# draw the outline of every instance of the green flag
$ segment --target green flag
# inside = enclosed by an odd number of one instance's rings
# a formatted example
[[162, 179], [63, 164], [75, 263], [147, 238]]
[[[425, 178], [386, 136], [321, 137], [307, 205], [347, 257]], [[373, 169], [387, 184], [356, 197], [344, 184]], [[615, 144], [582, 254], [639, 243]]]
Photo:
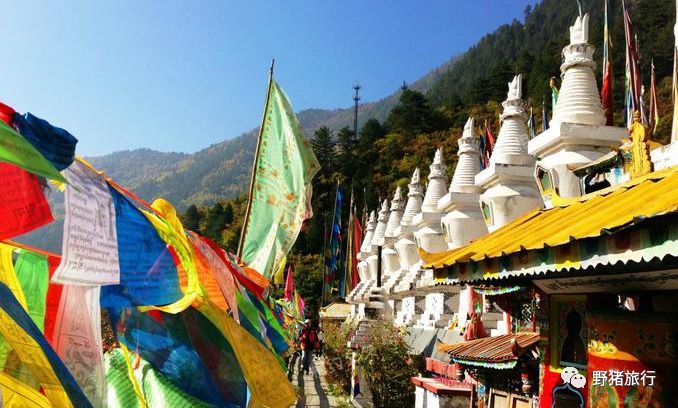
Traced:
[[11, 163], [31, 173], [48, 178], [64, 182], [66, 181], [56, 168], [29, 142], [22, 136], [2, 121], [0, 119], [0, 161]]
[[270, 279], [295, 242], [304, 220], [312, 215], [310, 204], [311, 194], [311, 180], [320, 167], [311, 147], [303, 133], [286, 95], [275, 81], [271, 79], [268, 97], [254, 170], [250, 199], [250, 209], [244, 225], [241, 259], [264, 276]]

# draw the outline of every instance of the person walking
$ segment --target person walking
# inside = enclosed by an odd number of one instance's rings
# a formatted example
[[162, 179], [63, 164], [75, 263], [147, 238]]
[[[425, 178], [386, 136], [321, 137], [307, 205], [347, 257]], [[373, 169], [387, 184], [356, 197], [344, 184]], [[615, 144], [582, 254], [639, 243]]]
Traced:
[[310, 366], [316, 338], [315, 332], [311, 329], [311, 323], [309, 319], [306, 319], [302, 332], [299, 339], [300, 343], [300, 347], [302, 351], [301, 368], [302, 373], [309, 374]]

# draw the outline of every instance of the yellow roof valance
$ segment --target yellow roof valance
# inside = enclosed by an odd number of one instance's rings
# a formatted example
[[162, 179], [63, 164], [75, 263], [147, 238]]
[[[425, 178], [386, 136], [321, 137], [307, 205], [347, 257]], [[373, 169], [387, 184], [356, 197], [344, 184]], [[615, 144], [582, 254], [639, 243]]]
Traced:
[[532, 211], [497, 230], [463, 247], [440, 253], [428, 253], [420, 249], [420, 254], [424, 263], [424, 268], [438, 269], [459, 263], [499, 257], [525, 250], [533, 250], [562, 245], [575, 240], [596, 237], [615, 229], [632, 223], [638, 220], [678, 211], [678, 166], [674, 166], [580, 197], [560, 200], [557, 206], [549, 209]]

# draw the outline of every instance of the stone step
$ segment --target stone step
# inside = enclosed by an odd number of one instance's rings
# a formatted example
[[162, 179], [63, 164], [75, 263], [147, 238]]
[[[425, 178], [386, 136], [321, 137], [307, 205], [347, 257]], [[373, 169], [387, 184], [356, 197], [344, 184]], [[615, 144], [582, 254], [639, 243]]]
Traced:
[[490, 322], [503, 320], [503, 317], [504, 319], [503, 313], [489, 312], [487, 313], [483, 313], [482, 316], [481, 320], [485, 323], [490, 323]]

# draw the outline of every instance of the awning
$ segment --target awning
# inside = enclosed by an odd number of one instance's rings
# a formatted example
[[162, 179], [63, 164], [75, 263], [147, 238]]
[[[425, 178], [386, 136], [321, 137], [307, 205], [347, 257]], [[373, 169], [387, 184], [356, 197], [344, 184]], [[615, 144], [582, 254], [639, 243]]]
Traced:
[[438, 346], [438, 350], [449, 354], [454, 362], [470, 365], [492, 368], [502, 369], [506, 369], [515, 367], [519, 357], [538, 344], [539, 338], [539, 333], [531, 333], [526, 333], [510, 334], [484, 338], [451, 344], [443, 344]]
[[444, 383], [435, 378], [411, 377], [411, 381], [416, 387], [420, 387], [437, 395], [442, 396], [465, 394], [471, 394], [473, 387], [471, 384], [459, 382]]
[[346, 319], [350, 314], [351, 309], [351, 305], [346, 303], [340, 303], [334, 302], [327, 306], [322, 308], [319, 313], [320, 318], [339, 319]]
[[420, 250], [420, 254], [424, 262], [424, 268], [439, 269], [459, 263], [480, 261], [491, 258], [497, 258], [515, 253], [560, 246], [578, 240], [612, 234], [622, 228], [630, 226], [646, 219], [678, 211], [678, 165], [674, 167], [656, 172], [580, 197], [569, 199], [562, 199], [560, 205], [553, 208], [533, 211], [464, 247], [440, 253], [433, 254]]

